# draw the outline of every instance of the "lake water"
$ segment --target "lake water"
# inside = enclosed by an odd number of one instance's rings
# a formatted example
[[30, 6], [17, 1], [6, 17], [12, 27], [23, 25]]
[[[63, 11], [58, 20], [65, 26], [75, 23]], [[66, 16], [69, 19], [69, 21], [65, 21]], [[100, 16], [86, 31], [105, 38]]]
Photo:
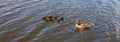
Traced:
[[[0, 0], [0, 42], [119, 42], [120, 40], [120, 1], [118, 0]], [[75, 32], [75, 20], [79, 20], [78, 19], [82, 21], [80, 22], [87, 22], [91, 24], [91, 29], [87, 30], [83, 30], [78, 32]], [[46, 22], [41, 19], [43, 16], [54, 15], [62, 16], [64, 17], [64, 21], [56, 22]]]

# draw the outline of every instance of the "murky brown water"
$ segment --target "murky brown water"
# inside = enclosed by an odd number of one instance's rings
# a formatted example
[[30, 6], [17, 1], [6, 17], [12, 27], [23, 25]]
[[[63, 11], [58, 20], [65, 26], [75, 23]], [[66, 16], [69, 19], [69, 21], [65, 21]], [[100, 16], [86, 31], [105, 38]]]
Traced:
[[[120, 40], [120, 1], [118, 0], [0, 0], [0, 42], [119, 42]], [[79, 32], [75, 32], [75, 23], [73, 22], [78, 19], [82, 21], [80, 22], [88, 22], [92, 25], [90, 30], [81, 31]], [[64, 19], [66, 20], [59, 22], [45, 22], [40, 19], [43, 17], [48, 15], [55, 15], [64, 16]]]

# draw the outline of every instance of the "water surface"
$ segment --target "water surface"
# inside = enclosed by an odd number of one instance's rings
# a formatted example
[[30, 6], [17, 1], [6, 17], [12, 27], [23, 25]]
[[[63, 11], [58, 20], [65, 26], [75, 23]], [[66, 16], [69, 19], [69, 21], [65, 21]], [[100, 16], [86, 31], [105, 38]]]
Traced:
[[[120, 41], [120, 7], [120, 1], [118, 0], [0, 0], [0, 42], [116, 42]], [[75, 20], [79, 20], [78, 19], [82, 21], [80, 22], [88, 22], [92, 25], [90, 30], [81, 31], [79, 32], [75, 32]], [[64, 21], [58, 22], [44, 22], [41, 18], [49, 15], [55, 15], [64, 16]]]

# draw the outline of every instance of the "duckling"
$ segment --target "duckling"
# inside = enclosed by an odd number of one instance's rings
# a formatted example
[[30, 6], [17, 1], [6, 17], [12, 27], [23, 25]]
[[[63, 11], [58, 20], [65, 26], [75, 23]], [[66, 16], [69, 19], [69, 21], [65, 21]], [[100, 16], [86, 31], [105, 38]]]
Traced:
[[77, 29], [83, 29], [81, 30], [89, 29], [90, 25], [89, 23], [80, 23], [80, 20], [76, 20], [75, 24], [76, 22], [76, 25], [75, 25]]
[[61, 17], [56, 21], [60, 22], [58, 21], [63, 21], [64, 20], [63, 17]]
[[52, 15], [50, 16], [46, 16], [42, 18], [43, 20], [48, 21], [58, 21], [58, 22], [64, 19], [62, 18], [64, 17], [58, 17], [55, 15], [56, 16]]
[[58, 19], [58, 17], [56, 16], [50, 16], [52, 21], [57, 21]]
[[53, 16], [46, 16], [42, 18], [43, 20], [48, 21], [53, 21], [57, 19], [57, 17]]

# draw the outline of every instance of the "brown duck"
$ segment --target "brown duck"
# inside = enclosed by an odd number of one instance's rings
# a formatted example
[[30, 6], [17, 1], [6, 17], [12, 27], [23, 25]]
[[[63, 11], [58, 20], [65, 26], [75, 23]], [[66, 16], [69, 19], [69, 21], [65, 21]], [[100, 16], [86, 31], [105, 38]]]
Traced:
[[80, 20], [76, 20], [75, 24], [76, 22], [76, 25], [75, 25], [77, 29], [83, 30], [90, 29], [89, 26], [90, 28], [90, 24], [88, 23], [80, 23]]

